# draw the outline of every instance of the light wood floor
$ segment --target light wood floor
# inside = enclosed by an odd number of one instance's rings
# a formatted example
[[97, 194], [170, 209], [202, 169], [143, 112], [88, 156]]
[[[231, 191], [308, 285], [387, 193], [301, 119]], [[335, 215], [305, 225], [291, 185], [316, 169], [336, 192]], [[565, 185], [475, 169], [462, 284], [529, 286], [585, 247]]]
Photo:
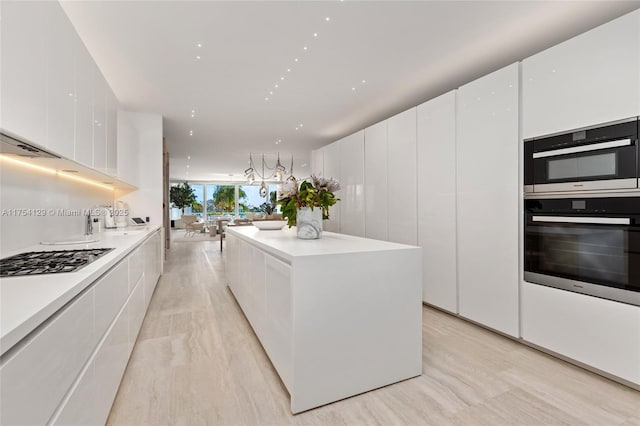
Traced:
[[447, 314], [425, 307], [423, 311], [423, 375], [294, 416], [290, 415], [288, 395], [232, 295], [225, 285], [223, 259], [217, 242], [174, 243], [115, 401], [108, 421], [110, 425], [279, 425], [295, 424], [326, 425], [511, 425], [591, 424], [604, 425], [640, 425], [640, 393]]

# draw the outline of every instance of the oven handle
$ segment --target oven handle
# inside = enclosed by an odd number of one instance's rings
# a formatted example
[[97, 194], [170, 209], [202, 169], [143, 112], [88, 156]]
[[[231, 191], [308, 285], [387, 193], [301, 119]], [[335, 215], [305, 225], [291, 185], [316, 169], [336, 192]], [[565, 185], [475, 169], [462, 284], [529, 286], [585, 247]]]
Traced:
[[568, 154], [592, 151], [627, 146], [632, 145], [633, 141], [630, 139], [622, 139], [618, 140], [587, 145], [583, 145], [574, 147], [564, 148], [546, 151], [537, 152], [532, 155], [534, 159]]
[[584, 217], [562, 216], [532, 216], [532, 222], [543, 222], [566, 223], [593, 224], [620, 225], [631, 225], [631, 219], [629, 218], [594, 217]]

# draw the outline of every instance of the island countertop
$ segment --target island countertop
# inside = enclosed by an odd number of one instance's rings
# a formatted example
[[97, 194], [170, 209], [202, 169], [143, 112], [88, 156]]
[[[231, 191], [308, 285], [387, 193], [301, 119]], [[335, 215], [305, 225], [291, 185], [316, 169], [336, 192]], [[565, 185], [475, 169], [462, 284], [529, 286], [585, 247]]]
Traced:
[[295, 258], [302, 257], [381, 251], [417, 249], [416, 247], [408, 245], [330, 232], [323, 232], [321, 239], [309, 240], [304, 240], [296, 237], [296, 229], [285, 226], [282, 230], [260, 230], [252, 226], [227, 227], [225, 232], [229, 232], [244, 240], [256, 245], [273, 255], [289, 263]]

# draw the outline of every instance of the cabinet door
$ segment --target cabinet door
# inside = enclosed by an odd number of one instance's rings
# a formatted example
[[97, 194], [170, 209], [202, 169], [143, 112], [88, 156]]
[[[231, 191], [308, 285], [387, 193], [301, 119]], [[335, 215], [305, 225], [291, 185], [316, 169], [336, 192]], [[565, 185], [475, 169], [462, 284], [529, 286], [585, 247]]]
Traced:
[[127, 307], [128, 317], [128, 355], [134, 347], [137, 337], [145, 316], [146, 310], [144, 295], [144, 285], [143, 278], [142, 276], [136, 284], [131, 293]]
[[0, 412], [0, 425], [27, 425], [44, 424], [49, 420], [89, 358], [94, 348], [93, 330], [94, 326], [93, 316], [94, 298], [93, 288], [80, 295], [48, 321], [47, 325], [34, 336], [5, 361], [0, 366], [0, 398], [2, 405]]
[[49, 12], [56, 3], [30, 2], [3, 2], [1, 4], [2, 21], [0, 38], [2, 55], [1, 66], [1, 120], [0, 127], [38, 145], [47, 146], [47, 39]]
[[106, 104], [107, 108], [106, 115], [106, 173], [113, 176], [117, 176], [117, 112], [119, 103], [116, 97], [110, 88], [107, 87], [107, 95]]
[[519, 161], [518, 108], [518, 64], [513, 64], [459, 88], [457, 102], [457, 170], [458, 282], [460, 315], [510, 335], [518, 336], [518, 251], [519, 184], [518, 165]]
[[[324, 165], [323, 169], [325, 178], [333, 178], [341, 182], [340, 169], [340, 152], [339, 141], [331, 144], [323, 148], [324, 154]], [[330, 219], [323, 221], [323, 228], [325, 231], [336, 232], [340, 232], [340, 226], [341, 222], [339, 205], [333, 205], [329, 210]], [[337, 198], [341, 198], [342, 191], [339, 191], [335, 194]]]
[[107, 86], [105, 80], [97, 66], [94, 63], [93, 70], [93, 80], [92, 85], [93, 97], [92, 101], [93, 119], [93, 168], [100, 171], [105, 171], [106, 167], [106, 152], [107, 148], [106, 143], [106, 133], [107, 129], [106, 122], [106, 92]]
[[265, 255], [265, 285], [266, 303], [265, 307], [266, 323], [265, 337], [261, 341], [287, 389], [291, 392], [291, 387], [293, 375], [293, 362], [292, 323], [293, 319], [292, 306], [291, 267], [269, 255]]
[[341, 190], [338, 205], [340, 209], [340, 232], [346, 234], [365, 237], [364, 206], [364, 130], [363, 130], [342, 139], [339, 145], [340, 155], [340, 178]]
[[417, 203], [416, 198], [417, 194], [416, 153], [416, 107], [388, 119], [387, 159], [388, 197], [388, 241], [417, 245]]
[[[95, 354], [95, 373], [96, 385], [95, 400], [97, 424], [105, 424], [125, 370], [133, 344], [129, 342], [129, 320], [132, 319], [133, 343], [137, 334], [136, 324], [138, 329], [144, 314], [144, 310], [140, 316], [139, 310], [141, 301], [137, 293], [133, 294], [128, 305], [122, 309], [107, 334], [101, 346]], [[133, 303], [133, 311], [137, 313], [131, 318], [129, 308]]]
[[74, 384], [69, 393], [63, 402], [56, 416], [50, 423], [54, 425], [68, 426], [77, 425], [93, 425], [104, 424], [105, 419], [100, 421], [96, 414], [96, 396], [95, 363], [92, 359], [82, 372], [78, 381]]
[[523, 84], [523, 138], [529, 138], [578, 128], [640, 115], [640, 9], [591, 30], [524, 60], [522, 80]]
[[364, 166], [365, 190], [365, 237], [370, 238], [384, 240], [388, 240], [388, 203], [387, 180], [387, 128], [388, 122], [385, 120], [365, 129]]
[[75, 133], [74, 160], [89, 167], [93, 167], [93, 78], [95, 65], [89, 53], [81, 40], [77, 34], [74, 38], [74, 69], [75, 91]]
[[527, 341], [634, 383], [640, 386], [640, 307], [525, 282], [523, 286], [522, 303], [522, 337]]
[[60, 5], [56, 4], [51, 11], [49, 22], [49, 30], [47, 50], [47, 107], [48, 121], [47, 134], [48, 148], [54, 152], [70, 159], [74, 159], [74, 149], [75, 125], [74, 121], [75, 105], [74, 60], [74, 39], [76, 35], [73, 27]]
[[128, 286], [128, 258], [126, 258], [96, 282], [94, 286], [95, 296], [95, 333], [96, 343], [105, 333], [126, 301], [129, 293]]
[[417, 107], [417, 154], [418, 198], [418, 216], [419, 244], [422, 248], [423, 262], [423, 301], [457, 314], [456, 239], [456, 129], [455, 91], [452, 91]]

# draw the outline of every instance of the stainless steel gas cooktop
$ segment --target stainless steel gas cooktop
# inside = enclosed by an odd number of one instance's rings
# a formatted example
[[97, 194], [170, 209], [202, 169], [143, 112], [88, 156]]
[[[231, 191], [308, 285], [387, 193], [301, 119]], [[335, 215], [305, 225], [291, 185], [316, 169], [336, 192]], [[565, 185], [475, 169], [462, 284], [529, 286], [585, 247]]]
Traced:
[[0, 277], [22, 276], [57, 273], [71, 272], [76, 271], [87, 265], [113, 249], [114, 248], [96, 248], [94, 249], [64, 250], [31, 252], [23, 253], [0, 259]]

